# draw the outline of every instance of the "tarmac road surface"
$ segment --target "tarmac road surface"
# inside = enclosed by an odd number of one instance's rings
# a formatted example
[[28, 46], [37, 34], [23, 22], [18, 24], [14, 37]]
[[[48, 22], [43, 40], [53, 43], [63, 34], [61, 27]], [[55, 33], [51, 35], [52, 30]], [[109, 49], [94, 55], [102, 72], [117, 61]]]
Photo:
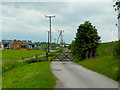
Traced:
[[117, 82], [102, 75], [95, 72], [89, 70], [71, 61], [52, 61], [51, 66], [51, 70], [53, 73], [58, 79], [56, 86], [56, 88], [118, 88], [118, 84]]

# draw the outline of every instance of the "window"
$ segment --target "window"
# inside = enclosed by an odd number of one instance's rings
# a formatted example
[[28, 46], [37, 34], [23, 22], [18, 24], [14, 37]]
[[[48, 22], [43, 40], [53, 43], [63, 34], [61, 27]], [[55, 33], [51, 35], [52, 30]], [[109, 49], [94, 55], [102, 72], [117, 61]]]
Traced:
[[21, 48], [27, 48], [25, 44], [21, 44]]

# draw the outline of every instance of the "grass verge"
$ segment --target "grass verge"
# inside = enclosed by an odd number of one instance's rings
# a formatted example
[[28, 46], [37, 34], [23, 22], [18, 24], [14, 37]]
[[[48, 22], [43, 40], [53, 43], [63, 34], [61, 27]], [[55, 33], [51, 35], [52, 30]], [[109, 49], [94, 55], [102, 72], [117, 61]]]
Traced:
[[105, 56], [92, 59], [87, 59], [79, 62], [77, 63], [89, 69], [104, 75], [108, 77], [117, 81], [120, 81], [120, 75], [118, 71], [118, 59], [114, 58], [116, 57], [111, 56], [107, 55], [109, 56]]
[[3, 73], [2, 78], [2, 87], [5, 88], [54, 88], [56, 83], [56, 79], [50, 71], [50, 61], [46, 61], [48, 62], [43, 62], [35, 63], [24, 65], [20, 67], [16, 68], [13, 69]]

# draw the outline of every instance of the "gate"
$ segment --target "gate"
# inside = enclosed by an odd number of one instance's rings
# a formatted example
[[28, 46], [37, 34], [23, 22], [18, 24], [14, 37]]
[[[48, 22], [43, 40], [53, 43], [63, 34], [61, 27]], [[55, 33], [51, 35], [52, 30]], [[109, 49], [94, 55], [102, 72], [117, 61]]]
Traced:
[[64, 53], [59, 53], [56, 57], [55, 55], [55, 59], [51, 61], [73, 61], [72, 56], [72, 52], [62, 52]]

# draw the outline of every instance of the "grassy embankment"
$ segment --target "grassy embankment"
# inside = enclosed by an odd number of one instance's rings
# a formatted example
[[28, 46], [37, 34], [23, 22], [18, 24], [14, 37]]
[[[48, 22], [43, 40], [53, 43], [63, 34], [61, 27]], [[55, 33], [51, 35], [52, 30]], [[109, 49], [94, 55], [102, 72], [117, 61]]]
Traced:
[[117, 81], [120, 81], [120, 75], [118, 73], [118, 60], [117, 58], [113, 56], [113, 50], [117, 42], [112, 42], [108, 43], [104, 43], [100, 44], [98, 48], [97, 49], [98, 57], [91, 59], [84, 60], [77, 63], [85, 67], [94, 71], [102, 74], [108, 77]]
[[[5, 88], [51, 88], [55, 87], [56, 78], [53, 75], [50, 71], [50, 61], [34, 63], [27, 63], [27, 61], [20, 63], [13, 63], [13, 66], [12, 63], [8, 63], [8, 62], [12, 62], [16, 61], [21, 60], [22, 57], [30, 56], [32, 55], [44, 53], [44, 51], [38, 50], [3, 50], [2, 53], [3, 64], [6, 63], [7, 63], [6, 65], [2, 67], [4, 71], [2, 74], [2, 87]], [[6, 70], [5, 67], [11, 69]], [[17, 67], [15, 66], [18, 65]], [[19, 65], [20, 64], [22, 65]]]
[[51, 73], [50, 70], [50, 62], [41, 62], [39, 63], [34, 63], [21, 66], [23, 67], [15, 68], [13, 69], [4, 73], [3, 74], [2, 81], [3, 79], [3, 86], [1, 87], [6, 88], [51, 88], [55, 87], [56, 79]]

